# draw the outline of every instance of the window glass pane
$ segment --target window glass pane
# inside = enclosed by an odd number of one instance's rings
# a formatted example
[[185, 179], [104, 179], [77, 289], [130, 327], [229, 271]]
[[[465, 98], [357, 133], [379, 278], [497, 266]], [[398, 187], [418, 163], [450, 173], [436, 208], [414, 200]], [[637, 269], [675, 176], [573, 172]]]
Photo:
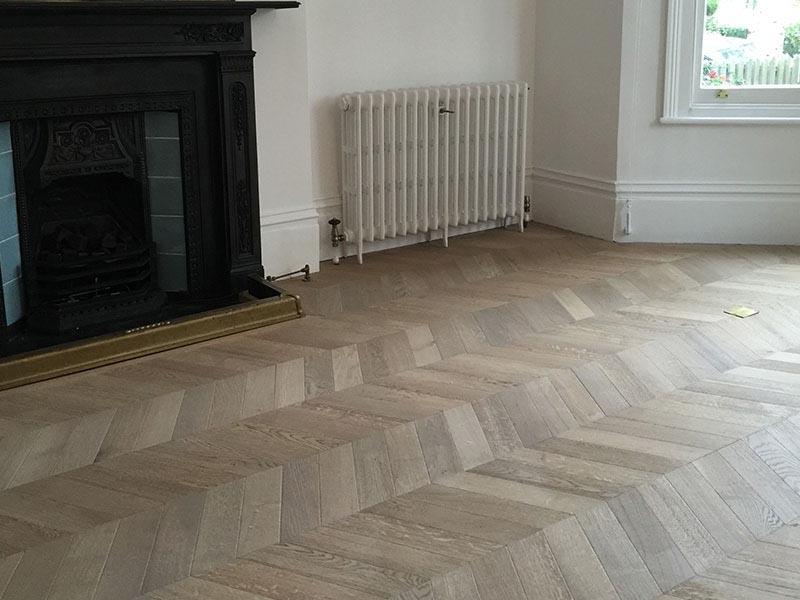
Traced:
[[800, 86], [800, 0], [706, 0], [706, 11], [703, 50], [702, 87], [733, 87]]

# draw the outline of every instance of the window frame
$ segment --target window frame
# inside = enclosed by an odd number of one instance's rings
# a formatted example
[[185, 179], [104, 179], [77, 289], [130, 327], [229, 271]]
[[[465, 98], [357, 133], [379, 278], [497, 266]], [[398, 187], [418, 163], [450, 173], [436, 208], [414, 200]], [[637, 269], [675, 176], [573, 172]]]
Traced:
[[703, 39], [705, 28], [706, 0], [669, 0], [666, 51], [664, 108], [661, 122], [667, 124], [800, 124], [800, 86], [776, 86], [753, 88], [721, 88], [728, 92], [728, 98], [717, 97], [719, 89], [702, 88]]

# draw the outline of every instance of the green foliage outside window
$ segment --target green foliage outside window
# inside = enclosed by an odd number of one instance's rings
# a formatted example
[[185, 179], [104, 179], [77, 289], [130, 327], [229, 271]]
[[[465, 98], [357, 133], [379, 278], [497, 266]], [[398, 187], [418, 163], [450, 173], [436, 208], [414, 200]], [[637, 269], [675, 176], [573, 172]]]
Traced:
[[800, 54], [800, 23], [796, 23], [791, 25], [785, 29], [784, 53], [793, 57]]
[[720, 27], [718, 30], [720, 34], [726, 37], [745, 39], [747, 39], [749, 35], [749, 31], [747, 28], [729, 27]]

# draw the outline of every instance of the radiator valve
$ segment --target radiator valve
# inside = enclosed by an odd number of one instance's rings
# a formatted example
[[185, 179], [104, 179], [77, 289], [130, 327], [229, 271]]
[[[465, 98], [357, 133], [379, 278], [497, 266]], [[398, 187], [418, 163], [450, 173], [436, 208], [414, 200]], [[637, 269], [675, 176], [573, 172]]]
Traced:
[[341, 224], [341, 220], [334, 218], [327, 223], [331, 226], [331, 239], [332, 247], [337, 248], [346, 241], [346, 235], [340, 232], [339, 227]]
[[524, 227], [527, 228], [532, 220], [532, 212], [533, 208], [531, 196], [525, 194], [524, 201], [524, 217], [523, 215], [524, 223]]

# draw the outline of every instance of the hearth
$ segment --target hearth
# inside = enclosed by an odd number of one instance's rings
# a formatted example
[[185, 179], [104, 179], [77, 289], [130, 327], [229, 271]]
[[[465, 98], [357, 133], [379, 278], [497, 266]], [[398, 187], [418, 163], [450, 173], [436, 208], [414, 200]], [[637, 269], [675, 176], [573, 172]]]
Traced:
[[235, 2], [231, 0], [70, 0], [50, 2], [6, 2], [0, 5], [0, 273], [3, 285], [0, 297], [0, 356], [8, 356], [90, 336], [138, 327], [236, 303], [244, 290], [255, 289], [261, 298], [280, 293], [265, 284], [261, 265], [253, 74], [250, 16], [259, 8], [292, 8], [297, 2]]

